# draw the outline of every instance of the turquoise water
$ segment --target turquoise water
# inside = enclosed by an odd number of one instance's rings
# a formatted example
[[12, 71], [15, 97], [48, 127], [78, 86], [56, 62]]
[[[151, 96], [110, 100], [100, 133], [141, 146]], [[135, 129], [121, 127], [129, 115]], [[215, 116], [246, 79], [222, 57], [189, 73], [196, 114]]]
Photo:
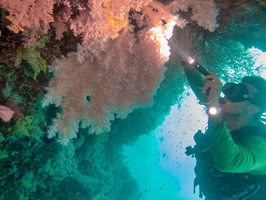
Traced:
[[[243, 76], [249, 74], [261, 75], [266, 78], [265, 18], [266, 8], [264, 1], [215, 1], [220, 11], [217, 20], [220, 25], [213, 33], [202, 28], [207, 24], [217, 25], [213, 18], [218, 13], [211, 1], [184, 1], [176, 7], [178, 16], [189, 21], [186, 29], [176, 28], [173, 37], [168, 41], [160, 31], [166, 29], [167, 21], [173, 10], [166, 7], [170, 0], [158, 0], [147, 15], [123, 5], [120, 10], [121, 0], [101, 1], [85, 0], [75, 1], [69, 0], [45, 1], [9, 0], [0, 2], [0, 105], [5, 105], [16, 112], [9, 122], [0, 121], [0, 200], [198, 200], [198, 187], [193, 195], [193, 187], [195, 159], [185, 155], [185, 148], [190, 145], [194, 145], [193, 136], [196, 131], [205, 129], [207, 117], [195, 97], [187, 86], [184, 71], [176, 52], [186, 50], [193, 54], [204, 67], [216, 73], [224, 81], [238, 81]], [[83, 22], [92, 18], [92, 12], [96, 17], [92, 24], [96, 26], [88, 34]], [[163, 53], [170, 53], [167, 45], [167, 40], [172, 53], [169, 59], [161, 56], [160, 45], [165, 47]], [[99, 3], [100, 15], [91, 7], [88, 2]], [[89, 41], [90, 37], [98, 38], [87, 46], [81, 43]], [[119, 9], [106, 5], [106, 2], [116, 3]], [[205, 12], [206, 4], [212, 4], [208, 9], [214, 12]], [[163, 13], [168, 10], [170, 15], [164, 19]], [[156, 36], [150, 37], [152, 33], [164, 41], [156, 41]], [[151, 26], [160, 24], [159, 29]], [[120, 35], [115, 39], [106, 38]], [[190, 20], [193, 15], [197, 21]], [[136, 2], [128, 0], [122, 3]], [[138, 3], [133, 3], [136, 10]], [[179, 35], [184, 31], [184, 38]], [[7, 18], [11, 12], [12, 19]], [[129, 26], [120, 30], [125, 25]]]
[[[124, 151], [125, 161], [129, 167], [133, 177], [135, 177], [140, 187], [142, 194], [141, 199], [151, 199], [172, 200], [176, 199], [181, 200], [195, 200], [200, 199], [198, 196], [198, 190], [196, 189], [197, 193], [193, 194], [193, 187], [195, 159], [192, 158], [185, 155], [185, 149], [187, 146], [194, 145], [193, 136], [198, 129], [204, 130], [206, 125], [206, 117], [200, 120], [204, 114], [203, 106], [197, 105], [197, 101], [195, 95], [190, 95], [184, 99], [184, 103], [180, 108], [176, 105], [171, 108], [171, 112], [166, 118], [162, 125], [148, 135], [146, 136], [141, 136], [137, 142], [132, 146], [126, 147]], [[197, 116], [192, 110], [198, 110]]]

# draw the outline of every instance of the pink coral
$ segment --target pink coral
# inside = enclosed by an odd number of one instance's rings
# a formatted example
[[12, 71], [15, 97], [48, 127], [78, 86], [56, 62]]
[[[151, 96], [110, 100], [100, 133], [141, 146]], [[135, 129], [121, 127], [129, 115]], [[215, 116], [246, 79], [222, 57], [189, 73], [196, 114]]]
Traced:
[[10, 13], [7, 17], [12, 23], [8, 28], [16, 33], [22, 31], [25, 37], [26, 45], [30, 46], [36, 44], [36, 40], [42, 35], [47, 33], [50, 27], [49, 23], [53, 22], [53, 6], [55, 2], [54, 0], [22, 0], [18, 1], [6, 0], [1, 0], [0, 5]]
[[[163, 78], [163, 73], [165, 68], [164, 64], [168, 59], [170, 53], [167, 44], [167, 40], [171, 35], [172, 28], [176, 24], [183, 28], [187, 22], [179, 19], [177, 12], [194, 6], [193, 2], [200, 2], [196, 0], [188, 0], [189, 2], [182, 0], [177, 0], [166, 5], [156, 2], [146, 5], [144, 0], [138, 4], [134, 1], [125, 1], [120, 4], [116, 4], [121, 1], [99, 1], [93, 0], [88, 3], [91, 10], [85, 9], [81, 9], [78, 16], [72, 22], [71, 27], [76, 35], [82, 35], [84, 40], [83, 45], [80, 45], [77, 52], [72, 52], [66, 57], [56, 60], [52, 66], [53, 71], [55, 76], [51, 81], [42, 105], [54, 104], [63, 108], [63, 112], [58, 115], [49, 130], [48, 137], [53, 137], [57, 135], [60, 143], [66, 145], [70, 139], [75, 138], [80, 124], [84, 127], [90, 127], [90, 133], [94, 133], [99, 134], [110, 130], [110, 123], [115, 117], [120, 118], [124, 118], [136, 108], [150, 106], [153, 101], [153, 95], [156, 91], [158, 85]], [[202, 21], [206, 28], [213, 28], [215, 15], [208, 16], [206, 13], [202, 13], [202, 18], [198, 18], [197, 21]], [[143, 8], [140, 12], [136, 12], [131, 16], [137, 22], [135, 27], [128, 22], [128, 12], [132, 2], [135, 2], [134, 6], [138, 9]], [[212, 1], [208, 1], [209, 9], [215, 9]], [[184, 2], [184, 5], [179, 5], [180, 2]], [[172, 12], [176, 14], [172, 16]]]
[[[49, 137], [53, 137], [58, 134], [59, 140], [62, 144], [67, 144], [68, 140], [75, 137], [78, 130], [80, 121], [83, 127], [90, 127], [90, 133], [101, 133], [110, 131], [110, 122], [115, 116], [118, 118], [124, 118], [131, 112], [138, 107], [147, 106], [152, 104], [152, 97], [155, 92], [158, 85], [163, 78], [164, 64], [168, 58], [160, 54], [160, 45], [157, 41], [152, 39], [149, 34], [146, 34], [147, 29], [139, 33], [139, 39], [137, 40], [131, 29], [125, 29], [116, 40], [104, 39], [93, 42], [86, 46], [80, 46], [77, 53], [71, 53], [67, 58], [63, 58], [54, 63], [52, 67], [55, 76], [51, 82], [44, 100], [43, 106], [53, 103], [63, 108], [63, 113], [58, 115], [49, 131]], [[90, 96], [90, 100], [88, 101], [86, 96]]]
[[99, 39], [105, 37], [113, 39], [118, 37], [119, 33], [122, 29], [128, 25], [129, 21], [128, 19], [130, 10], [139, 10], [153, 0], [94, 0], [90, 0], [87, 4], [88, 9], [85, 7], [80, 9], [79, 15], [73, 20], [71, 20], [71, 24], [70, 26], [76, 36], [78, 35], [82, 35], [84, 44], [88, 44], [88, 42]]
[[163, 24], [163, 21], [169, 22], [175, 18], [177, 25], [181, 27], [187, 23], [178, 17], [178, 13], [181, 11], [185, 12], [191, 9], [192, 13], [191, 19], [197, 21], [198, 24], [211, 31], [213, 31], [217, 26], [215, 19], [218, 13], [215, 8], [215, 4], [213, 0], [179, 0], [169, 1], [168, 5], [164, 5], [160, 1], [148, 0], [82, 0], [72, 1], [68, 0], [64, 1], [54, 0], [22, 0], [18, 1], [12, 0], [0, 0], [0, 5], [10, 13], [7, 17], [11, 22], [9, 29], [16, 33], [22, 31], [27, 46], [35, 45], [38, 38], [47, 33], [50, 28], [50, 22], [55, 28], [57, 39], [61, 39], [64, 33], [71, 29], [75, 36], [81, 36], [83, 39], [83, 44], [87, 44], [92, 41], [105, 37], [113, 39], [119, 37], [119, 32], [129, 24], [130, 11], [136, 11], [143, 14], [142, 17], [148, 16], [151, 26], [159, 26]]

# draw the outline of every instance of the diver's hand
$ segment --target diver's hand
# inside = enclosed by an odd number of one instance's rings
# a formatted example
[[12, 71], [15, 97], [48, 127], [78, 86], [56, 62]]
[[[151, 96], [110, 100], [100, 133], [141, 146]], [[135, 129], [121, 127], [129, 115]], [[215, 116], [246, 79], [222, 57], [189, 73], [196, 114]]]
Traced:
[[208, 101], [209, 102], [213, 104], [213, 103], [218, 105], [219, 103], [220, 94], [222, 89], [222, 84], [221, 82], [215, 73], [211, 72], [208, 72], [211, 74], [206, 76], [202, 79], [205, 83], [204, 87], [202, 89], [201, 93], [206, 96], [206, 97]]

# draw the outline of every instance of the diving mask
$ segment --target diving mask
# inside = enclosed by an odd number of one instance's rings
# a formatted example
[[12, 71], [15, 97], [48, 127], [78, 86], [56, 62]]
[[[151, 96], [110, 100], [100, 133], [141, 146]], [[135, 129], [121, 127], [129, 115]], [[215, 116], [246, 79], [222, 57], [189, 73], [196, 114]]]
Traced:
[[249, 101], [252, 100], [249, 95], [249, 92], [247, 86], [242, 83], [236, 84], [238, 83], [227, 83], [223, 86], [222, 91], [224, 95], [224, 99], [225, 98], [231, 101], [232, 102], [236, 103], [237, 102], [241, 102], [247, 100]]

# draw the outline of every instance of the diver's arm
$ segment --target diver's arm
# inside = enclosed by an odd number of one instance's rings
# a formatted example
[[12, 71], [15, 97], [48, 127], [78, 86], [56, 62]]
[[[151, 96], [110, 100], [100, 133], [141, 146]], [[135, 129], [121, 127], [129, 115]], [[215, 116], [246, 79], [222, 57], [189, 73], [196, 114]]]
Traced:
[[225, 123], [221, 123], [220, 127], [213, 129], [209, 129], [207, 133], [209, 139], [211, 150], [217, 169], [223, 172], [234, 173], [242, 173], [247, 172], [258, 175], [262, 175], [266, 174], [266, 138], [261, 137], [253, 135], [247, 136], [241, 140], [236, 144], [231, 136]]
[[203, 77], [198, 70], [194, 67], [190, 65], [183, 63], [184, 69], [188, 82], [196, 96], [200, 101], [202, 98], [201, 88], [204, 86], [204, 81], [202, 79]]
[[[237, 143], [234, 140], [229, 132], [227, 125], [224, 120], [222, 115], [210, 115], [208, 122], [208, 130], [206, 134], [209, 137], [210, 147], [217, 169], [224, 172], [235, 173], [242, 173], [247, 172], [259, 175], [266, 174], [266, 138], [254, 135], [247, 136], [242, 139]], [[210, 75], [204, 77], [203, 79], [206, 83], [202, 90], [202, 94], [209, 88], [209, 94], [207, 97], [210, 103], [208, 106], [212, 105], [219, 106], [219, 99], [221, 91], [222, 84], [218, 77], [214, 73], [210, 72]], [[213, 81], [208, 81], [209, 78]]]
[[[209, 137], [210, 147], [217, 169], [223, 172], [234, 173], [242, 173], [246, 172], [258, 175], [262, 175], [266, 174], [266, 138], [261, 137], [253, 135], [245, 137], [237, 143], [234, 140], [229, 132], [227, 125], [224, 121], [222, 115], [210, 115], [208, 123], [208, 130], [206, 134]], [[222, 84], [218, 77], [214, 73], [210, 72], [210, 75], [205, 76], [202, 80], [206, 82], [202, 89], [201, 93], [205, 93], [209, 90], [208, 94], [207, 99], [209, 103], [207, 106], [219, 106], [219, 101], [220, 95], [222, 88]]]

